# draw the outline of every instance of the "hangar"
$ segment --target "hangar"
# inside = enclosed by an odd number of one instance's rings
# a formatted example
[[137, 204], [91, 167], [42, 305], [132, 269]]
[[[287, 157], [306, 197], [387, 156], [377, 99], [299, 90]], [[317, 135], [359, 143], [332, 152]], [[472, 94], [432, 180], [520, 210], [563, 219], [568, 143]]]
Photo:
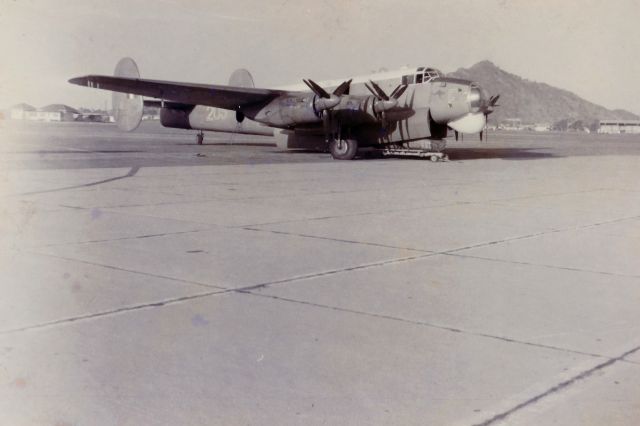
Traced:
[[47, 106], [40, 108], [37, 112], [36, 120], [49, 121], [72, 121], [79, 115], [79, 111], [73, 108], [66, 105], [60, 104], [52, 104]]
[[24, 103], [20, 103], [15, 105], [10, 108], [9, 117], [12, 119], [22, 120], [27, 119], [31, 119], [32, 115], [36, 113], [36, 108], [28, 104]]
[[69, 106], [62, 104], [51, 104], [41, 108], [37, 109], [32, 106], [25, 103], [21, 103], [11, 107], [9, 115], [11, 119], [20, 120], [43, 121], [49, 122], [54, 121], [73, 121], [80, 114], [79, 111]]
[[640, 120], [608, 120], [604, 121], [600, 121], [599, 126], [598, 133], [613, 134], [622, 134], [627, 133], [636, 134], [640, 134]]

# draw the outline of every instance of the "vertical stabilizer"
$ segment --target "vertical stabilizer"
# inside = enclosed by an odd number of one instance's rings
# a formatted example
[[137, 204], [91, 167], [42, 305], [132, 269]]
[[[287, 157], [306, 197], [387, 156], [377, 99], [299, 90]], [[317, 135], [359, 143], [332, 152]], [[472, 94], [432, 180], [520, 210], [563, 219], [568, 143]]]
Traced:
[[241, 87], [254, 88], [255, 86], [254, 81], [249, 71], [245, 69], [236, 69], [231, 75], [229, 81], [229, 86], [237, 87]]
[[[113, 113], [117, 126], [121, 129], [127, 131], [133, 131], [138, 127], [141, 121], [143, 113], [143, 101], [142, 96], [124, 93], [113, 92], [112, 97], [112, 105]], [[134, 60], [130, 58], [123, 58], [117, 64], [113, 75], [118, 77], [139, 78], [140, 76], [138, 68]]]

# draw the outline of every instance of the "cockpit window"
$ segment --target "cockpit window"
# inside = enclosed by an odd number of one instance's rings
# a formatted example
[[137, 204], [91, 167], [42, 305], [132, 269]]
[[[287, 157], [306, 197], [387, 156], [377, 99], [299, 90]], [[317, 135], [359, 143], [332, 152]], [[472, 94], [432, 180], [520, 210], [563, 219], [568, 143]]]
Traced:
[[436, 78], [440, 77], [442, 74], [438, 69], [421, 67], [417, 69], [416, 80], [415, 78], [416, 83], [427, 83]]

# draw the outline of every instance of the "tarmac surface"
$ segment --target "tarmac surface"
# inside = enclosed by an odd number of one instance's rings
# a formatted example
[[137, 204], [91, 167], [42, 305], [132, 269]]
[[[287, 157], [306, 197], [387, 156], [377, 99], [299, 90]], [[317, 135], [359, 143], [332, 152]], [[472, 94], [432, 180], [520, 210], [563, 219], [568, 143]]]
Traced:
[[282, 152], [267, 138], [208, 134], [205, 146], [195, 146], [193, 133], [162, 129], [150, 122], [130, 135], [104, 124], [45, 124], [28, 127], [3, 122], [0, 133], [0, 425], [414, 424], [418, 425], [636, 425], [640, 417], [640, 137], [571, 134], [491, 133], [489, 143], [449, 141], [450, 162], [386, 158], [334, 161], [324, 153]]

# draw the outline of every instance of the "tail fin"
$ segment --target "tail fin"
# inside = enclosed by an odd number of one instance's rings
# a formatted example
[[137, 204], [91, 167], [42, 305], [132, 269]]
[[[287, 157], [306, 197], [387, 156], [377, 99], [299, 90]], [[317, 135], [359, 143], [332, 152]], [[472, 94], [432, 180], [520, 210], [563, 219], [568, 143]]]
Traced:
[[241, 87], [254, 88], [255, 86], [254, 81], [249, 71], [245, 69], [236, 69], [231, 75], [229, 81], [229, 86], [237, 87]]
[[[142, 96], [117, 92], [113, 92], [112, 97], [112, 102], [113, 114], [118, 127], [123, 130], [128, 131], [133, 131], [138, 127], [141, 121], [143, 113], [143, 101]], [[120, 60], [116, 66], [113, 76], [135, 78], [139, 78], [140, 76], [138, 68], [134, 60], [128, 57]]]

